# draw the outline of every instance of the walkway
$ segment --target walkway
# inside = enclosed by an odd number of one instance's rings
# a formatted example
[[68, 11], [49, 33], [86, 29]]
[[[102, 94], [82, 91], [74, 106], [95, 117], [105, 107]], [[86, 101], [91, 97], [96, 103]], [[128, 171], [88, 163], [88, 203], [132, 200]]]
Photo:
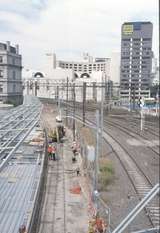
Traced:
[[[76, 170], [78, 163], [72, 164], [72, 160], [71, 141], [67, 138], [65, 142], [62, 144], [57, 145], [58, 156], [59, 160], [55, 161], [50, 160], [48, 163], [47, 180], [43, 206], [41, 214], [40, 225], [39, 233], [86, 233], [88, 228], [88, 223], [89, 219], [88, 212], [88, 202], [85, 197], [82, 191], [78, 194], [73, 194], [70, 189], [74, 188], [80, 185], [82, 179], [81, 175], [77, 177]], [[53, 113], [50, 112], [49, 108], [45, 107], [45, 111], [44, 115], [46, 122], [48, 128], [53, 128], [55, 124], [53, 121]]]

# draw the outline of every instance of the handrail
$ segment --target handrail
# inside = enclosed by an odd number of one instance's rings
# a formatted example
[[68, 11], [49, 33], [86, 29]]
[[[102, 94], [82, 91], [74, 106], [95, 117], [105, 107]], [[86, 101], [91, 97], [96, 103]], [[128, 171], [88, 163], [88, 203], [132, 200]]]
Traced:
[[155, 185], [147, 194], [138, 204], [127, 216], [116, 228], [112, 233], [122, 233], [126, 228], [134, 219], [145, 206], [151, 201], [160, 190], [160, 186], [159, 183]]

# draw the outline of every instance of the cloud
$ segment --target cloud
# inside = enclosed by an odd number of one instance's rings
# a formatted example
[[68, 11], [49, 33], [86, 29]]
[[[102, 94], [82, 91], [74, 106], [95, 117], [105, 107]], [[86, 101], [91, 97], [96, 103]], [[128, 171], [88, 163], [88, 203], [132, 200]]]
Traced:
[[0, 26], [1, 39], [5, 41], [10, 40], [15, 43], [19, 43], [23, 57], [24, 66], [40, 68], [43, 62], [44, 54], [47, 52], [51, 52], [55, 51], [60, 59], [76, 59], [85, 51], [87, 51], [95, 56], [109, 56], [112, 51], [120, 51], [121, 26], [124, 21], [136, 21], [145, 20], [153, 22], [154, 26], [154, 30], [153, 49], [158, 57], [158, 1], [156, 0], [151, 1], [141, 0], [123, 0], [119, 1], [115, 0], [83, 0], [79, 1], [71, 0], [14, 0], [14, 5], [12, 0], [0, 0], [0, 22], [2, 25], [6, 25], [6, 31]]

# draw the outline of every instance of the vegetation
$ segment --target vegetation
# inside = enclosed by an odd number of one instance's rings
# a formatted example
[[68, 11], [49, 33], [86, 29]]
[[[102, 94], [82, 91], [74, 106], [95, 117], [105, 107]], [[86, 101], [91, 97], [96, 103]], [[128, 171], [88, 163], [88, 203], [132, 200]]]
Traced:
[[101, 159], [100, 161], [100, 165], [99, 172], [100, 170], [99, 179], [99, 183], [100, 187], [99, 187], [101, 191], [102, 191], [106, 190], [107, 186], [111, 183], [113, 182], [114, 178], [114, 169], [113, 165], [111, 161], [107, 159]]

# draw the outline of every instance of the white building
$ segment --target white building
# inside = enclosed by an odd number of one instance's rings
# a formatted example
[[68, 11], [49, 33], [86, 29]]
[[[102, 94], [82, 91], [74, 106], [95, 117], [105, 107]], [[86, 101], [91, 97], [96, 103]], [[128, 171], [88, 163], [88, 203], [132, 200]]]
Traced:
[[113, 96], [115, 97], [119, 97], [120, 95], [120, 53], [118, 52], [113, 52], [112, 54], [111, 52], [111, 57], [109, 74], [109, 78], [113, 83]]
[[113, 81], [114, 84], [120, 84], [120, 53], [116, 52], [113, 52], [111, 55], [110, 64], [110, 68], [109, 72], [110, 80]]
[[7, 41], [5, 45], [5, 43], [0, 43], [0, 101], [4, 102], [8, 102], [18, 105], [16, 104], [21, 104], [23, 100], [22, 81], [22, 77], [21, 73], [22, 67], [22, 61], [21, 56], [19, 53], [19, 47], [17, 44], [15, 47], [11, 46], [9, 41]]
[[92, 73], [101, 71], [102, 72], [106, 75], [107, 79], [109, 79], [110, 58], [95, 58], [91, 57], [88, 53], [84, 53], [83, 56], [83, 58], [81, 62], [71, 61], [56, 60], [56, 54], [45, 54], [47, 55], [46, 72], [47, 76], [50, 75], [50, 70], [52, 73], [52, 70], [57, 68], [61, 68], [65, 70], [71, 70], [74, 72], [75, 76], [75, 78], [81, 78], [85, 77], [85, 76], [89, 78]]
[[56, 60], [56, 54], [47, 54], [46, 59], [47, 57], [45, 68], [43, 72], [35, 71], [25, 71], [23, 75], [24, 85], [24, 94], [31, 94], [46, 98], [51, 98], [55, 99], [59, 94], [60, 98], [66, 99], [67, 80], [68, 78], [68, 86], [69, 100], [73, 100], [73, 84], [75, 84], [76, 101], [82, 102], [83, 98], [83, 83], [86, 83], [86, 100], [101, 101], [101, 90], [100, 86], [102, 82], [102, 76], [104, 84], [109, 78], [109, 65], [110, 59], [104, 58], [96, 58], [94, 59], [88, 55], [89, 54], [84, 55], [84, 60], [81, 62], [70, 62], [60, 61]]

